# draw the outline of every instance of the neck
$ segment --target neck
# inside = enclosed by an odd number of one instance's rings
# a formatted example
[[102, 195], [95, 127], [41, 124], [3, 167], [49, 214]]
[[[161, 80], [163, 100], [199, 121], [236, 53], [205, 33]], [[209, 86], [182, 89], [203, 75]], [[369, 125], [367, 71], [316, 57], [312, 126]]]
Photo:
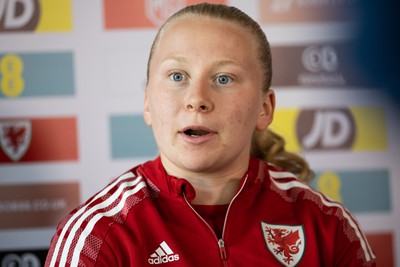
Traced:
[[200, 205], [218, 205], [229, 204], [239, 189], [240, 183], [249, 166], [249, 159], [243, 160], [239, 160], [239, 162], [229, 163], [229, 166], [224, 166], [218, 169], [209, 169], [200, 171], [196, 171], [179, 168], [174, 164], [170, 164], [168, 160], [161, 156], [161, 160], [164, 168], [168, 174], [176, 177], [183, 178], [190, 182], [196, 193], [196, 195], [192, 203]]
[[229, 204], [237, 192], [239, 188], [241, 177], [239, 178], [232, 178], [227, 180], [223, 179], [214, 179], [210, 180], [206, 179], [186, 179], [191, 183], [194, 188], [196, 193], [196, 197], [192, 202], [192, 204], [205, 205], [218, 205]]

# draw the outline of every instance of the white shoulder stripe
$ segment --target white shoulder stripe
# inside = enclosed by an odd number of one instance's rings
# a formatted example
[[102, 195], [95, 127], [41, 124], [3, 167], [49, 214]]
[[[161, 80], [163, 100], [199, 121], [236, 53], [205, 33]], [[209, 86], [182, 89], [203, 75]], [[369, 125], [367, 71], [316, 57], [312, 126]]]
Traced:
[[65, 236], [67, 231], [74, 220], [84, 212], [88, 206], [101, 197], [102, 197], [112, 188], [117, 184], [123, 180], [126, 179], [133, 178], [135, 177], [133, 173], [129, 172], [121, 176], [112, 183], [106, 187], [101, 191], [88, 203], [83, 207], [76, 212], [68, 221], [63, 228], [61, 233], [58, 239], [52, 258], [50, 265], [51, 266], [55, 266], [56, 260], [57, 260], [60, 248]]
[[64, 246], [62, 256], [60, 262], [60, 266], [65, 266], [68, 255], [71, 245], [72, 242], [77, 231], [85, 220], [87, 218], [91, 215], [95, 213], [97, 211], [105, 208], [111, 204], [120, 197], [121, 194], [124, 189], [128, 187], [133, 186], [137, 184], [141, 181], [142, 181], [141, 177], [139, 177], [135, 179], [134, 180], [122, 183], [118, 188], [112, 195], [102, 202], [94, 206], [87, 211], [83, 214], [81, 216], [77, 222], [76, 222], [71, 230], [70, 234], [67, 239]]
[[[347, 210], [341, 205], [339, 203], [327, 201], [322, 195], [322, 194], [314, 190], [308, 186], [298, 181], [292, 181], [284, 183], [280, 183], [273, 180], [275, 179], [271, 179], [275, 185], [279, 188], [283, 190], [288, 190], [297, 187], [305, 189], [310, 191], [319, 197], [321, 201], [325, 206], [332, 207], [336, 207], [341, 210], [344, 217], [348, 222], [349, 224], [354, 230], [356, 234], [359, 239], [367, 261], [369, 261], [375, 257], [375, 256], [366, 239], [364, 235], [359, 229], [357, 224]], [[271, 173], [276, 173], [271, 171]]]
[[89, 235], [97, 221], [101, 219], [103, 217], [111, 217], [113, 216], [123, 209], [124, 206], [127, 198], [131, 195], [135, 194], [136, 193], [143, 188], [146, 187], [146, 183], [142, 180], [137, 186], [132, 189], [125, 191], [120, 201], [117, 206], [116, 206], [112, 209], [106, 212], [97, 213], [89, 222], [81, 234], [78, 241], [73, 253], [73, 257], [71, 262], [71, 266], [78, 266], [80, 254], [83, 247], [86, 239], [88, 235]]
[[271, 177], [279, 179], [284, 178], [294, 178], [298, 179], [297, 178], [293, 173], [284, 171], [275, 171], [269, 170], [270, 176], [273, 176]]

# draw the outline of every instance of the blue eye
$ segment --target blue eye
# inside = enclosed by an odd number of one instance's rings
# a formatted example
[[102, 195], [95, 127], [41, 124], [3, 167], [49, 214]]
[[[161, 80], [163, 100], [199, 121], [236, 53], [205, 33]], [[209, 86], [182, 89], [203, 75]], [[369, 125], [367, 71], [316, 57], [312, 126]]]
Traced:
[[231, 82], [232, 79], [228, 76], [224, 75], [220, 75], [222, 76], [217, 77], [217, 82], [220, 84], [229, 84], [227, 83]]
[[184, 75], [181, 73], [174, 73], [170, 75], [171, 80], [178, 82], [180, 82], [184, 80]]

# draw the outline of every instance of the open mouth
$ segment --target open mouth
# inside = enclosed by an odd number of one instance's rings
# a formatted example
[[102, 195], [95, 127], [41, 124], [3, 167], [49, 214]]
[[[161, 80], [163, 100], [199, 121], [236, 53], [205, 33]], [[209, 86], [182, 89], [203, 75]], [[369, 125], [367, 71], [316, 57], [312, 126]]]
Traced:
[[207, 135], [213, 133], [211, 130], [204, 127], [189, 127], [184, 129], [180, 132], [188, 136], [193, 137], [199, 137]]
[[189, 130], [185, 130], [183, 133], [187, 135], [192, 137], [203, 136], [209, 134], [210, 132], [205, 130], [199, 129], [198, 130], [192, 129], [187, 129]]

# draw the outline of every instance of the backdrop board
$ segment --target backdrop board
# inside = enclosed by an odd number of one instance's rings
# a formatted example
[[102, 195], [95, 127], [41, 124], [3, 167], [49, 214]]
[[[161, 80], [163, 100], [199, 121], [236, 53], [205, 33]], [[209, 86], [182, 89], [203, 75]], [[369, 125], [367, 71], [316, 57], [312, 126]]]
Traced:
[[[0, 266], [42, 266], [58, 221], [68, 212], [91, 196], [124, 171], [146, 160], [154, 158], [158, 152], [150, 128], [145, 125], [142, 117], [147, 59], [152, 41], [158, 28], [169, 15], [183, 6], [200, 2], [196, 0], [109, 0], [95, 1], [61, 0], [0, 0]], [[312, 186], [345, 205], [357, 218], [378, 257], [378, 266], [395, 266], [400, 263], [400, 196], [395, 191], [400, 188], [400, 125], [396, 100], [371, 73], [366, 73], [354, 50], [361, 45], [356, 41], [361, 1], [347, 0], [248, 0], [215, 0], [211, 2], [235, 5], [258, 21], [267, 35], [272, 47], [274, 74], [272, 84], [277, 96], [277, 108], [275, 118], [271, 128], [285, 137], [287, 149], [303, 155], [316, 173]]]

